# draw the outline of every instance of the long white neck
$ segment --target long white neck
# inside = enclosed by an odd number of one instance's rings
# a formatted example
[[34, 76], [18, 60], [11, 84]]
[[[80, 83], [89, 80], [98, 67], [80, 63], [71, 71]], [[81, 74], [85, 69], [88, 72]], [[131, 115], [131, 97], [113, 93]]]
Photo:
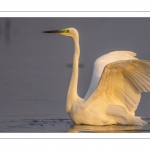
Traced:
[[77, 92], [78, 78], [78, 67], [80, 52], [79, 41], [79, 37], [78, 35], [74, 37], [72, 37], [74, 42], [74, 50], [73, 65], [72, 74], [69, 87], [67, 96], [66, 111], [68, 112], [70, 111], [72, 106], [77, 100], [78, 96]]

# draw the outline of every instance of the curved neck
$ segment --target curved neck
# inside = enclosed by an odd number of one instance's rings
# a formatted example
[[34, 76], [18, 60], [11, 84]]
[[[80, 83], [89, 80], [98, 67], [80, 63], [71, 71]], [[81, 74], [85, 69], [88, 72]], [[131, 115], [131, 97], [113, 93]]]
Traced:
[[72, 74], [69, 87], [67, 97], [66, 109], [68, 113], [70, 111], [72, 106], [77, 100], [78, 96], [77, 92], [78, 78], [78, 67], [80, 52], [79, 42], [79, 38], [80, 37], [77, 36], [73, 37], [74, 45], [74, 50], [73, 63]]

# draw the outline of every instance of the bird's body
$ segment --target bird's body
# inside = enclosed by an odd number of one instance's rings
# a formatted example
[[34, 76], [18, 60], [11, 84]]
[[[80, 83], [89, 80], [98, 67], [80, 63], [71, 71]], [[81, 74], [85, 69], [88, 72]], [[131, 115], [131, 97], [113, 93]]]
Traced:
[[140, 101], [141, 96], [141, 92], [150, 92], [150, 61], [142, 60], [135, 58], [136, 54], [134, 52], [126, 51], [117, 51], [111, 52], [100, 57], [95, 61], [93, 71], [91, 82], [88, 90], [84, 98], [80, 98], [77, 93], [78, 77], [78, 67], [80, 52], [78, 31], [72, 27], [67, 29], [51, 31], [44, 31], [44, 33], [58, 33], [63, 35], [72, 37], [74, 44], [73, 69], [67, 96], [66, 109], [70, 117], [75, 124], [101, 125], [120, 124], [126, 125], [130, 124], [135, 125], [143, 125], [147, 123], [140, 118], [135, 116], [135, 111], [137, 108]]

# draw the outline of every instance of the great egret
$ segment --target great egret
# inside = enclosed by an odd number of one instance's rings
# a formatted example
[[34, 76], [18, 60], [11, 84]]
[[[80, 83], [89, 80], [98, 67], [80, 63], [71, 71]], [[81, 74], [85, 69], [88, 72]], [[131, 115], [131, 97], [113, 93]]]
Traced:
[[150, 61], [144, 60], [140, 60], [137, 58], [135, 58], [136, 54], [130, 51], [117, 51], [111, 52], [100, 57], [95, 61], [94, 66], [93, 73], [90, 85], [88, 90], [84, 98], [79, 97], [77, 93], [78, 75], [78, 67], [80, 52], [79, 40], [79, 36], [78, 31], [74, 28], [65, 28], [67, 29], [48, 31], [43, 31], [43, 33], [57, 33], [62, 35], [72, 37], [74, 44], [74, 50], [73, 65], [72, 74], [68, 91], [67, 96], [66, 106], [66, 110], [72, 120], [76, 124], [99, 125], [121, 124], [126, 125], [144, 125], [148, 123], [139, 117], [135, 116], [135, 111], [137, 108], [140, 101], [141, 96], [141, 92], [150, 92]]

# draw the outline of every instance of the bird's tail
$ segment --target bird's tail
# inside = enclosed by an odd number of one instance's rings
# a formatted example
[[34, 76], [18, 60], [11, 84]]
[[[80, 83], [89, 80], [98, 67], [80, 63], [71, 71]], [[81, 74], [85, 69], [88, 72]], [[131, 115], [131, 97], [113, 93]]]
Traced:
[[117, 105], [108, 105], [107, 109], [106, 111], [108, 115], [112, 115], [111, 116], [117, 123], [125, 125], [138, 125], [142, 126], [148, 124], [147, 122], [143, 120], [139, 117], [133, 115], [127, 112], [125, 108], [121, 106]]
[[128, 114], [127, 117], [127, 121], [128, 119], [129, 124], [136, 125], [140, 125], [141, 126], [149, 124], [145, 121], [140, 118], [142, 117], [139, 117]]

